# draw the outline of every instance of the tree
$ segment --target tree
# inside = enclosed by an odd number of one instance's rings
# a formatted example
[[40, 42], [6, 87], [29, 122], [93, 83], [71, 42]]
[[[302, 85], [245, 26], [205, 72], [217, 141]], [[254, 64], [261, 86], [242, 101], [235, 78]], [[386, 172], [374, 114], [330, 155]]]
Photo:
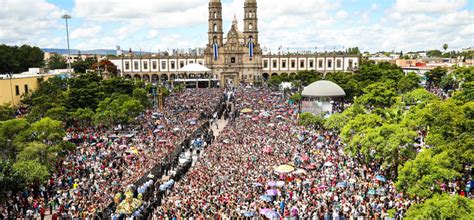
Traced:
[[432, 198], [427, 200], [420, 204], [415, 204], [410, 207], [407, 213], [407, 219], [474, 219], [474, 202], [472, 199], [464, 197], [458, 195], [440, 194], [442, 195], [436, 195]]
[[97, 124], [102, 124], [108, 126], [112, 126], [120, 123], [123, 124], [129, 123], [142, 112], [144, 111], [144, 108], [139, 101], [132, 98], [130, 96], [121, 94], [121, 95], [116, 94], [109, 98], [107, 98], [99, 103], [98, 107], [96, 110], [96, 114], [94, 117], [94, 122]]
[[394, 82], [390, 80], [389, 81], [373, 83], [364, 89], [364, 95], [356, 99], [355, 103], [360, 104], [366, 106], [371, 106], [377, 108], [389, 107], [396, 101], [395, 98], [397, 94], [395, 90], [391, 84]]
[[37, 47], [33, 47], [26, 45], [22, 45], [21, 47], [15, 46], [9, 46], [1, 43], [0, 48], [0, 74], [11, 73], [20, 73], [28, 70], [28, 68], [39, 67], [45, 66], [43, 60], [44, 54], [41, 49]]
[[88, 108], [78, 108], [75, 112], [71, 113], [71, 116], [74, 120], [79, 122], [81, 126], [85, 126], [90, 125], [93, 119], [94, 115], [94, 111]]
[[52, 108], [47, 111], [46, 112], [44, 116], [55, 120], [62, 121], [64, 120], [65, 122], [67, 119], [67, 112], [65, 107], [63, 106], [60, 106]]
[[43, 182], [48, 178], [49, 174], [47, 167], [43, 165], [36, 161], [29, 160], [27, 161], [20, 161], [13, 164], [13, 168], [15, 175], [18, 175], [28, 183], [38, 183]]
[[429, 92], [423, 88], [419, 88], [414, 90], [410, 92], [408, 92], [402, 95], [402, 101], [407, 105], [412, 105], [423, 104], [425, 105], [434, 101], [439, 100], [439, 98], [435, 95], [434, 94]]
[[67, 63], [66, 59], [62, 56], [57, 54], [53, 54], [48, 60], [47, 65], [48, 63], [48, 68], [52, 70], [59, 69], [63, 69], [67, 68]]
[[100, 73], [108, 72], [111, 76], [116, 76], [118, 72], [117, 70], [117, 66], [110, 61], [108, 60], [101, 60], [101, 61], [94, 63], [91, 67], [92, 70], [96, 70], [98, 69]]
[[15, 112], [13, 108], [8, 104], [2, 104], [4, 105], [0, 105], [0, 121], [4, 121], [9, 120], [14, 118]]
[[324, 128], [328, 129], [329, 130], [337, 131], [339, 132], [343, 126], [344, 127], [347, 124], [350, 119], [347, 113], [345, 112], [341, 113], [335, 113], [325, 120], [324, 124]]
[[26, 130], [31, 126], [26, 120], [22, 119], [14, 119], [6, 121], [0, 122], [0, 150], [4, 152], [9, 156], [10, 160], [14, 158], [17, 151], [18, 146], [28, 137], [24, 134]]
[[288, 99], [295, 102], [299, 102], [302, 98], [302, 97], [301, 93], [295, 93]]
[[36, 161], [43, 165], [48, 167], [52, 167], [56, 157], [56, 153], [57, 153], [55, 149], [45, 144], [38, 142], [28, 142], [25, 147], [24, 145], [23, 150], [17, 155], [17, 161]]
[[147, 91], [145, 89], [137, 88], [133, 90], [133, 96], [132, 96], [134, 99], [139, 101], [141, 105], [145, 107], [145, 108], [149, 108], [150, 106], [151, 105], [147, 95]]
[[320, 115], [314, 115], [314, 114], [309, 112], [305, 112], [305, 113], [300, 114], [300, 125], [306, 126], [307, 127], [311, 127], [318, 128], [323, 125], [324, 120], [322, 116]]
[[86, 73], [86, 71], [92, 69], [93, 64], [97, 62], [98, 61], [94, 58], [88, 58], [84, 59], [80, 59], [77, 61], [71, 64], [72, 68], [73, 68], [75, 73]]
[[427, 52], [427, 56], [430, 57], [440, 57], [442, 56], [442, 52], [439, 50], [431, 50]]
[[38, 141], [50, 144], [55, 144], [62, 140], [65, 135], [65, 132], [62, 126], [62, 122], [46, 117], [32, 124], [26, 132], [30, 136], [29, 140], [34, 141]]
[[398, 83], [397, 87], [399, 92], [401, 93], [405, 93], [413, 90], [417, 88], [420, 88], [421, 78], [413, 72], [411, 72], [406, 75], [402, 77]]
[[13, 165], [10, 160], [0, 160], [0, 202], [4, 202], [5, 200], [9, 198], [8, 196], [7, 198], [7, 192], [15, 192], [23, 188], [22, 183], [21, 177], [16, 174], [13, 169], [12, 165]]
[[444, 43], [446, 44], [443, 44], [443, 48], [445, 52], [446, 52], [446, 51], [448, 48], [448, 44]]

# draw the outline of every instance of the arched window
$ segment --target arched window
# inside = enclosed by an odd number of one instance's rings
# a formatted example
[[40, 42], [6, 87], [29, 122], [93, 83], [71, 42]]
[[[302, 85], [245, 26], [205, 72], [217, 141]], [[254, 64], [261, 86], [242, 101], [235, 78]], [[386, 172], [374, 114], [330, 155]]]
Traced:
[[251, 22], [249, 25], [249, 30], [253, 30], [253, 26]]
[[252, 12], [249, 12], [248, 15], [249, 18], [252, 18], [253, 16]]
[[214, 19], [215, 19], [219, 18], [217, 16], [217, 12], [214, 12]]
[[217, 24], [214, 24], [213, 29], [214, 32], [217, 32]]

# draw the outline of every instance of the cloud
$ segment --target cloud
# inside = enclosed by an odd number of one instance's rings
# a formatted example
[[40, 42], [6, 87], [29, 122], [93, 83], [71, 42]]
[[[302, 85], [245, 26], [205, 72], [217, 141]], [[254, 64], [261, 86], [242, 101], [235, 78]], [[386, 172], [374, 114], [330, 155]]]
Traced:
[[336, 18], [341, 19], [347, 18], [348, 14], [345, 10], [339, 10], [336, 14]]
[[90, 25], [92, 26], [78, 28], [74, 29], [71, 33], [71, 38], [72, 40], [84, 38], [90, 38], [96, 36], [102, 31], [102, 27], [99, 25]]
[[464, 7], [468, 4], [468, 0], [397, 0], [394, 6], [394, 8], [396, 11], [408, 13], [442, 13], [451, 12], [462, 9]]
[[2, 0], [0, 5], [0, 42], [10, 44], [33, 44], [38, 45], [45, 42], [38, 40], [45, 34], [55, 29], [64, 28], [59, 24], [60, 18], [64, 11], [55, 5], [47, 2], [44, 0], [24, 0], [20, 1], [14, 0]]

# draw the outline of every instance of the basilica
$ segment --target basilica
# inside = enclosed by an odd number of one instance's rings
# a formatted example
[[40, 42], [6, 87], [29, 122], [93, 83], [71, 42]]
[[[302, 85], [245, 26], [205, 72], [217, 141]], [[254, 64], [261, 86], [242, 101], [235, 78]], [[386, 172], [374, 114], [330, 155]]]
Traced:
[[[152, 82], [165, 81], [174, 81], [178, 79], [212, 79], [218, 81], [221, 85], [228, 84], [236, 84], [240, 82], [251, 83], [258, 81], [267, 80], [273, 76], [285, 73], [292, 75], [299, 71], [310, 70], [324, 74], [339, 71], [350, 72], [358, 68], [360, 58], [356, 55], [340, 55], [333, 53], [289, 54], [263, 54], [259, 39], [257, 0], [245, 0], [244, 5], [243, 32], [238, 27], [238, 21], [235, 16], [229, 31], [224, 35], [222, 13], [222, 4], [220, 0], [210, 0], [209, 4], [208, 35], [208, 40], [203, 56], [180, 55], [166, 56], [123, 56], [111, 60], [117, 67], [120, 74], [124, 77], [139, 79]], [[204, 73], [187, 73], [179, 70], [189, 64], [201, 64], [211, 70]]]

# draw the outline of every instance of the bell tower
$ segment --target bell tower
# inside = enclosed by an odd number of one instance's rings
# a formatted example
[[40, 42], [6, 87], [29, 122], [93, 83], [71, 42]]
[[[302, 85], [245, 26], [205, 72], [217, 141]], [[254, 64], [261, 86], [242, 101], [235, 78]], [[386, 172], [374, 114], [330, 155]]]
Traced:
[[245, 41], [248, 43], [251, 37], [255, 45], [258, 45], [258, 28], [257, 7], [257, 1], [255, 0], [245, 0], [244, 7], [244, 30], [243, 32], [245, 37]]
[[212, 46], [214, 42], [218, 42], [217, 43], [219, 47], [223, 45], [223, 33], [222, 22], [223, 24], [222, 17], [222, 3], [218, 0], [210, 0], [209, 5], [209, 21], [208, 19], [209, 27], [208, 34], [209, 42], [208, 46]]

